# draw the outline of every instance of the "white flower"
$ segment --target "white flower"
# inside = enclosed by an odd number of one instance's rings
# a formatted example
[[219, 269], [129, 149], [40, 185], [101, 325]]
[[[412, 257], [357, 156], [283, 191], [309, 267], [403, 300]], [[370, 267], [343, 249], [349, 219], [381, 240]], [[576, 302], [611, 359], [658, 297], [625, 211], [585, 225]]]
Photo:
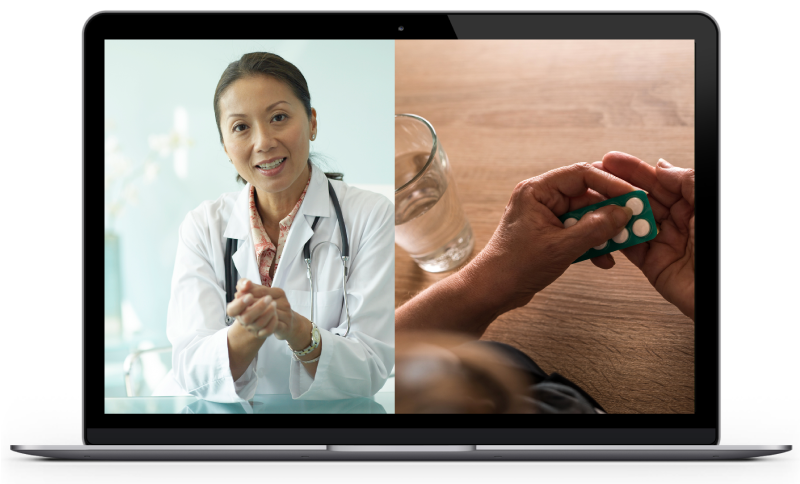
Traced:
[[188, 133], [188, 114], [185, 108], [178, 106], [180, 107], [175, 108], [173, 116], [173, 130], [181, 136], [185, 138]]
[[149, 183], [155, 180], [159, 170], [159, 165], [153, 162], [149, 161], [145, 163], [144, 170], [144, 176], [145, 182]]
[[170, 135], [150, 135], [148, 138], [148, 142], [150, 149], [157, 152], [159, 156], [163, 158], [168, 157], [172, 150], [172, 140]]
[[131, 168], [132, 162], [118, 150], [110, 153], [106, 153], [105, 162], [106, 188], [110, 188], [110, 185], [117, 181], [120, 178], [126, 175]]
[[176, 175], [181, 179], [185, 179], [188, 175], [188, 150], [184, 147], [180, 147], [175, 150], [173, 156], [173, 169]]

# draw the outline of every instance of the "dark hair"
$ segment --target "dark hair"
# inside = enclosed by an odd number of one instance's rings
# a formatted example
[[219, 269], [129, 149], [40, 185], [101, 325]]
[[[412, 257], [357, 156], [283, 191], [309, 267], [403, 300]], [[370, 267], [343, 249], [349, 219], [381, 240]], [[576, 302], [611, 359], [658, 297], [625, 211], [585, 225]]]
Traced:
[[[229, 64], [223, 73], [217, 85], [214, 96], [214, 112], [221, 143], [224, 143], [220, 123], [219, 100], [230, 85], [242, 78], [259, 75], [270, 76], [285, 83], [302, 103], [309, 119], [311, 115], [311, 106], [310, 95], [306, 80], [297, 67], [276, 54], [264, 52], [254, 52], [245, 54], [238, 60]], [[329, 178], [342, 181], [343, 173], [324, 173]], [[245, 183], [241, 176], [237, 174], [237, 181]]]

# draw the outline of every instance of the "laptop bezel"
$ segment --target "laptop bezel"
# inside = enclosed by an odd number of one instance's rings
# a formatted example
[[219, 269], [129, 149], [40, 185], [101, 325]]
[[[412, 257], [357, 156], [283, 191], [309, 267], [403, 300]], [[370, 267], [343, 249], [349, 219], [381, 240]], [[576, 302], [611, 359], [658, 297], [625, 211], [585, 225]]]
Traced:
[[[487, 445], [710, 444], [718, 443], [719, 413], [719, 30], [714, 19], [701, 12], [613, 13], [423, 13], [135, 13], [113, 12], [95, 14], [84, 26], [84, 93], [83, 134], [84, 156], [83, 250], [84, 262], [83, 287], [83, 409], [84, 443], [89, 444], [119, 444], [388, 445], [483, 444]], [[180, 415], [115, 415], [103, 413], [103, 352], [95, 349], [103, 346], [102, 323], [87, 314], [96, 299], [87, 290], [86, 278], [101, 270], [87, 254], [94, 253], [94, 215], [99, 206], [86, 203], [86, 187], [103, 181], [85, 167], [101, 166], [103, 155], [102, 132], [90, 129], [87, 124], [103, 118], [103, 44], [106, 39], [204, 39], [255, 38], [241, 33], [264, 32], [263, 25], [274, 22], [282, 26], [279, 38], [336, 39], [695, 39], [695, 165], [698, 172], [696, 202], [702, 223], [697, 225], [696, 266], [696, 320], [703, 324], [695, 327], [695, 414], [685, 415], [622, 415], [553, 417], [500, 415], [486, 416], [446, 415], [360, 415], [334, 419], [309, 415], [286, 429], [268, 415], [251, 415], [245, 418], [228, 415], [204, 415], [200, 426], [197, 418]]]

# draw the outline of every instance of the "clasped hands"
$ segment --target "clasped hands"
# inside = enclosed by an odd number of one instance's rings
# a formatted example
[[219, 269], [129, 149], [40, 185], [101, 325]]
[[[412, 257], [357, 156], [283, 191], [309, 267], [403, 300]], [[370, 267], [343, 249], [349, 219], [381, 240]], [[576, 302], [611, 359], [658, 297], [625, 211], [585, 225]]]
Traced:
[[310, 324], [304, 325], [307, 320], [293, 311], [284, 291], [279, 288], [273, 288], [253, 283], [247, 279], [243, 278], [237, 282], [235, 298], [227, 305], [227, 315], [235, 317], [237, 322], [257, 339], [266, 340], [268, 336], [273, 335], [280, 340], [292, 341], [302, 339], [303, 335], [310, 335]]

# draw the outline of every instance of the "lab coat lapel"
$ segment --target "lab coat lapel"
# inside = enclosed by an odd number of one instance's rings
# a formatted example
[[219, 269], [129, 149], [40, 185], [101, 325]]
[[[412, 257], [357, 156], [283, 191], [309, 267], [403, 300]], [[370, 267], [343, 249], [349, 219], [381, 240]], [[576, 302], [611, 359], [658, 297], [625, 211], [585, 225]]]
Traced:
[[305, 263], [302, 259], [303, 246], [313, 236], [312, 223], [317, 216], [321, 217], [317, 227], [321, 225], [330, 214], [330, 202], [327, 184], [327, 178], [319, 168], [315, 167], [312, 170], [311, 180], [307, 192], [291, 226], [273, 282], [273, 287], [284, 287], [292, 269], [298, 269], [302, 268], [305, 275]]
[[251, 238], [249, 215], [249, 197], [251, 185], [248, 183], [242, 190], [236, 200], [226, 228], [223, 235], [225, 239], [230, 238], [238, 239], [238, 246], [232, 257], [235, 266], [240, 278], [243, 277], [248, 279], [255, 283], [261, 284], [261, 280], [259, 271]]

